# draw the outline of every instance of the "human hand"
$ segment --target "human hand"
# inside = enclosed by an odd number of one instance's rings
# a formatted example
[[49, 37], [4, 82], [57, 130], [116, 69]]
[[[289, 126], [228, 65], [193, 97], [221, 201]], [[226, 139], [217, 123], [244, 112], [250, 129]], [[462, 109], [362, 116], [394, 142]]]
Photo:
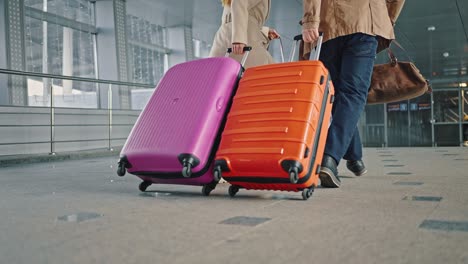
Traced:
[[319, 36], [318, 28], [313, 27], [311, 28], [303, 28], [302, 33], [303, 38], [304, 42], [310, 43], [308, 42], [313, 42], [317, 41], [317, 40]]
[[246, 44], [242, 43], [234, 43], [233, 42], [232, 47], [233, 54], [242, 54], [244, 53], [243, 49], [244, 49], [245, 46], [246, 48]]
[[268, 34], [268, 38], [271, 40], [275, 39], [280, 38], [280, 37], [279, 33], [275, 30], [276, 29], [270, 28]]

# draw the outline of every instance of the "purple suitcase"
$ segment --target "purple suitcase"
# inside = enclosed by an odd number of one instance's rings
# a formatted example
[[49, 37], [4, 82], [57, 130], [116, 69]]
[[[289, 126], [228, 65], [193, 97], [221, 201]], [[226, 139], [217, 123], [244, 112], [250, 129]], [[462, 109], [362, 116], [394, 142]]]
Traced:
[[226, 57], [220, 57], [196, 60], [179, 64], [169, 69], [161, 80], [135, 124], [121, 152], [117, 174], [122, 177], [126, 171], [139, 177], [143, 180], [139, 187], [140, 191], [145, 191], [147, 187], [154, 183], [194, 185], [203, 186], [202, 193], [207, 196], [215, 187], [217, 183], [213, 176], [213, 163], [215, 152], [219, 144], [220, 135], [225, 123], [225, 118], [230, 107], [237, 84], [242, 71], [241, 65], [233, 59]]

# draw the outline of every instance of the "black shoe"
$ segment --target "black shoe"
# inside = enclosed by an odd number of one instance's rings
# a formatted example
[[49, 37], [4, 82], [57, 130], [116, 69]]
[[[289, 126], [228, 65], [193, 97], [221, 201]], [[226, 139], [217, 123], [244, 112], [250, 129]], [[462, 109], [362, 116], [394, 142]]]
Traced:
[[336, 188], [340, 187], [341, 183], [341, 182], [338, 176], [337, 164], [335, 160], [331, 156], [325, 155], [324, 154], [320, 170], [319, 177], [321, 181], [321, 185], [322, 187], [331, 188]]
[[367, 174], [367, 170], [362, 160], [350, 161], [349, 159], [346, 164], [347, 168], [357, 176], [360, 176], [365, 174], [366, 172]]

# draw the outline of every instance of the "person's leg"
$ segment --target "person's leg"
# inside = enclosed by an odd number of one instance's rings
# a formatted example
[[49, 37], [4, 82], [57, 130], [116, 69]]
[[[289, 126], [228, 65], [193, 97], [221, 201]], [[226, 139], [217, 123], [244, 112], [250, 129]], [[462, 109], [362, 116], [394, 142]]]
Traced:
[[[344, 47], [340, 72], [339, 83], [335, 86], [336, 92], [334, 104], [333, 122], [330, 127], [325, 152], [333, 157], [339, 162], [346, 152], [355, 133], [358, 121], [365, 105], [376, 53], [377, 41], [375, 37], [359, 33], [348, 36]], [[355, 149], [353, 155], [360, 154]], [[356, 149], [360, 150], [360, 144]], [[360, 141], [355, 140], [355, 142], [360, 143]]]
[[362, 146], [358, 128], [356, 126], [354, 134], [352, 137], [351, 141], [345, 154], [343, 157], [343, 159], [347, 160], [346, 165], [347, 168], [357, 176], [361, 176], [368, 172], [362, 160]]
[[353, 135], [350, 142], [345, 154], [342, 158], [349, 161], [354, 161], [361, 160], [362, 158], [362, 145], [358, 128], [356, 127]]
[[[339, 80], [335, 85], [335, 97], [333, 113], [333, 120], [329, 129], [325, 151], [325, 155], [333, 157], [338, 163], [348, 151], [351, 142], [353, 145], [350, 149], [350, 155], [359, 155], [361, 149], [360, 138], [353, 141], [359, 118], [365, 106], [368, 90], [376, 53], [377, 43], [376, 37], [358, 33], [345, 37], [342, 53]], [[321, 165], [326, 167], [322, 169], [321, 176], [322, 182], [326, 182], [327, 187], [339, 187], [340, 184], [337, 175], [333, 175], [333, 170], [327, 170], [326, 164]], [[357, 132], [356, 137], [360, 137]], [[358, 145], [357, 149], [352, 149]]]
[[322, 46], [319, 60], [320, 60], [328, 70], [333, 83], [336, 86], [339, 80], [340, 71], [341, 67], [342, 37], [341, 37], [325, 42]]
[[[344, 37], [340, 37], [335, 39], [325, 42], [322, 47], [320, 59], [328, 70], [332, 81], [335, 88], [335, 96], [337, 92], [335, 87], [340, 85], [340, 78], [339, 80], [341, 66]], [[320, 179], [322, 187], [335, 187], [340, 184], [337, 167], [338, 163], [333, 157], [324, 153], [321, 163]], [[336, 107], [334, 103], [332, 110], [332, 117]], [[327, 137], [331, 136], [329, 131]], [[321, 171], [325, 170], [326, 174]]]
[[346, 165], [347, 168], [357, 176], [361, 176], [368, 172], [362, 160], [362, 146], [358, 128], [356, 127], [355, 131], [347, 150], [343, 158], [343, 159], [347, 160]]

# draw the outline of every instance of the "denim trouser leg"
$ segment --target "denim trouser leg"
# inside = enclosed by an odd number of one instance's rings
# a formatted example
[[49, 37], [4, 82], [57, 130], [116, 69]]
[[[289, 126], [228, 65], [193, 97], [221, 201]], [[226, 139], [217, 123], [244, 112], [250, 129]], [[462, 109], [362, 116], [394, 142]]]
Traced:
[[350, 35], [341, 37], [326, 42], [322, 47], [321, 59], [329, 70], [335, 87], [335, 99], [332, 114], [333, 119], [329, 130], [326, 144], [325, 153], [334, 158], [338, 163], [346, 154], [346, 158], [362, 159], [362, 148], [361, 143], [357, 129], [357, 124], [366, 103], [368, 90], [376, 53], [377, 43], [376, 37], [360, 33]]
[[354, 161], [363, 159], [362, 158], [362, 145], [360, 137], [358, 128], [356, 127], [350, 143], [343, 158], [343, 159], [348, 160]]

